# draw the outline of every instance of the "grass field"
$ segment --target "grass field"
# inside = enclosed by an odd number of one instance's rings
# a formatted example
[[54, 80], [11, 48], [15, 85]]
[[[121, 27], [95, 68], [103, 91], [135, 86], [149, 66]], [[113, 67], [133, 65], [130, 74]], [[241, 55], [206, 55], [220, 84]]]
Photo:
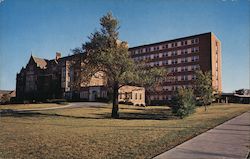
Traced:
[[227, 105], [218, 105], [210, 106], [206, 113], [203, 108], [198, 108], [195, 114], [183, 119], [178, 119], [172, 115], [168, 107], [138, 107], [122, 105], [120, 111], [121, 119], [110, 119], [111, 106], [72, 108], [44, 111], [33, 113], [6, 116], [2, 116], [0, 120], [0, 158], [79, 158], [143, 158], [151, 158], [213, 127], [225, 121], [242, 113], [250, 110], [250, 105], [231, 104]]

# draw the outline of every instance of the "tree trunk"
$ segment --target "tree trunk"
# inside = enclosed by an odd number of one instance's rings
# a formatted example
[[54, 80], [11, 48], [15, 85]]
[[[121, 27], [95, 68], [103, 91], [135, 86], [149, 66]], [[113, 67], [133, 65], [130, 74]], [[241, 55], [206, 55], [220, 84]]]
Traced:
[[204, 108], [205, 106], [205, 111], [207, 111], [207, 105], [205, 103]]
[[118, 109], [119, 111], [118, 102], [118, 95], [119, 85], [116, 81], [115, 84], [113, 86], [113, 102], [112, 113], [111, 117], [114, 118], [119, 118], [119, 116]]

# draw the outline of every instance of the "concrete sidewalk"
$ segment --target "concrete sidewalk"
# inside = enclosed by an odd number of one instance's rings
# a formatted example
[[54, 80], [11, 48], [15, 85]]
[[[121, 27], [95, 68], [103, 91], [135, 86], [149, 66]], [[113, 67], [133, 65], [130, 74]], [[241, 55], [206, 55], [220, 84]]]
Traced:
[[250, 149], [250, 111], [232, 119], [194, 138], [160, 155], [155, 157], [154, 159], [246, 159], [248, 153]]

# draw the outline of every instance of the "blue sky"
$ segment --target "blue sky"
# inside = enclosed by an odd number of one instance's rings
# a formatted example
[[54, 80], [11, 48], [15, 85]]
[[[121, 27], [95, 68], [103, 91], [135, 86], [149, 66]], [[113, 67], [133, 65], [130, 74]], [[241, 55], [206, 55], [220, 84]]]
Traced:
[[51, 59], [55, 57], [55, 52], [60, 51], [64, 57], [71, 53], [71, 49], [79, 46], [86, 41], [88, 36], [94, 31], [99, 28], [99, 19], [105, 14], [110, 11], [120, 20], [120, 36], [121, 40], [128, 41], [130, 47], [144, 44], [157, 42], [175, 38], [208, 32], [214, 32], [222, 43], [222, 83], [224, 92], [230, 92], [240, 88], [249, 88], [250, 32], [250, 0], [147, 0], [49, 0], [0, 0], [0, 89], [15, 89], [15, 81], [16, 73], [20, 71], [21, 67], [26, 65], [32, 52], [35, 56]]

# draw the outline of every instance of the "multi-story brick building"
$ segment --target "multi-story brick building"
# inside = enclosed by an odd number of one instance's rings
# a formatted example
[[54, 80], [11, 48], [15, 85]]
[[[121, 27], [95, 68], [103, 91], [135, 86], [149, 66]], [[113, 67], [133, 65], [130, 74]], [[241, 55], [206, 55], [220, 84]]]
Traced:
[[170, 100], [173, 92], [175, 90], [179, 87], [192, 87], [193, 83], [195, 79], [195, 71], [199, 69], [203, 71], [211, 71], [212, 75], [212, 84], [214, 88], [217, 92], [222, 92], [221, 77], [221, 44], [219, 40], [212, 32], [207, 33], [185, 37], [180, 38], [161, 42], [134, 47], [129, 49], [134, 60], [140, 63], [141, 62], [145, 63], [146, 66], [151, 67], [164, 67], [168, 69], [169, 74], [157, 89], [151, 90], [146, 90], [146, 95], [150, 100], [158, 103], [163, 102]]

